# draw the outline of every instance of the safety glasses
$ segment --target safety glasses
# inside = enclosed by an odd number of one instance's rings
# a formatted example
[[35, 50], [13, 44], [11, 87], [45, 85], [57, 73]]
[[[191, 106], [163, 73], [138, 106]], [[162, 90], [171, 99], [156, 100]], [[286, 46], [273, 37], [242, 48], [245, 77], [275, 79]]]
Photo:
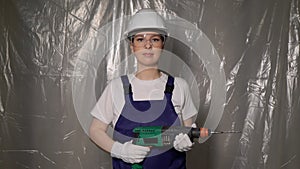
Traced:
[[131, 37], [131, 41], [133, 45], [133, 46], [138, 47], [145, 47], [146, 44], [148, 44], [155, 48], [162, 47], [164, 43], [165, 37], [163, 35], [157, 34], [136, 34], [138, 35], [134, 35]]

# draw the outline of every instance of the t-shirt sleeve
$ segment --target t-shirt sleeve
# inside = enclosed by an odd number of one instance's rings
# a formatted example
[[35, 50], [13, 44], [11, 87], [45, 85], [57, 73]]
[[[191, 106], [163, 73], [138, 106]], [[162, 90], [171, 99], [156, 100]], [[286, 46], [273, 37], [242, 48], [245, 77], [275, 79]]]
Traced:
[[181, 78], [177, 78], [177, 80], [180, 86], [182, 95], [181, 100], [182, 104], [181, 111], [183, 120], [185, 120], [195, 116], [198, 112], [193, 102], [191, 95], [189, 86], [185, 80]]
[[113, 109], [112, 92], [112, 85], [113, 84], [109, 83], [104, 90], [101, 96], [92, 110], [91, 113], [92, 116], [107, 124], [109, 124], [112, 122], [113, 118]]

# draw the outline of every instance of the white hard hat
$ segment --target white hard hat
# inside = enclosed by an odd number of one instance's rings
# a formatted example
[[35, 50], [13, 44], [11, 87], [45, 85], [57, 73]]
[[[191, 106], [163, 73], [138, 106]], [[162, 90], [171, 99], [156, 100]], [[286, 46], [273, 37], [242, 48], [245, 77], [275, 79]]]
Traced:
[[164, 35], [167, 35], [167, 29], [165, 25], [165, 23], [163, 19], [156, 11], [149, 8], [146, 8], [139, 10], [136, 14], [132, 16], [128, 24], [127, 28], [125, 32], [125, 36], [128, 37], [129, 37], [136, 34], [137, 33], [143, 31], [154, 31]]

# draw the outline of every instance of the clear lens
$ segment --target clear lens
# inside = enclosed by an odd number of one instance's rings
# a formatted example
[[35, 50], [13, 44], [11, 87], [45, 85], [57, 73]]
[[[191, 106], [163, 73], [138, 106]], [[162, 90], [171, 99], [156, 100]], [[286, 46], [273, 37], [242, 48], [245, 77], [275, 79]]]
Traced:
[[148, 45], [148, 43], [154, 47], [160, 47], [162, 46], [164, 41], [164, 37], [162, 35], [158, 34], [139, 34], [132, 37], [132, 42], [134, 46], [139, 47], [144, 47], [147, 43]]

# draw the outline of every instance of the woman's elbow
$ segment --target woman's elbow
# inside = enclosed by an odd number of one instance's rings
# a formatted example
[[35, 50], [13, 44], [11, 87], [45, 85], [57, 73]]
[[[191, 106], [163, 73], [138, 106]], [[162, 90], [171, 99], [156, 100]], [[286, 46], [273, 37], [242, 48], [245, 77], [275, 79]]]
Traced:
[[107, 127], [107, 125], [101, 121], [97, 119], [93, 119], [93, 120], [90, 126], [89, 131], [89, 135], [92, 140], [97, 136], [97, 134], [101, 133], [106, 131]]

